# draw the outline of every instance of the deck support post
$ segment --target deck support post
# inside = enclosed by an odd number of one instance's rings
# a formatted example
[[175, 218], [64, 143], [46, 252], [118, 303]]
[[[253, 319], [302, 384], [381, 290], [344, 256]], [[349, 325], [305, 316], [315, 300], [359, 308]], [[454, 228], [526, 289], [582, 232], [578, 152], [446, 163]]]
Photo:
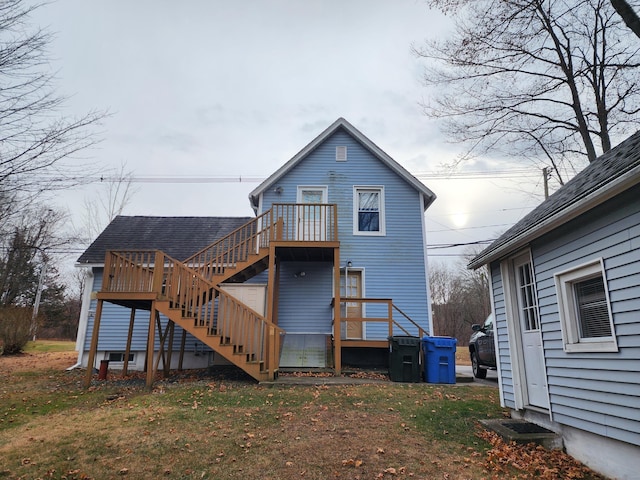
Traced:
[[185, 350], [186, 338], [187, 334], [186, 330], [182, 329], [182, 333], [181, 340], [179, 356], [178, 368], [178, 372], [183, 370], [183, 363]]
[[333, 327], [334, 349], [334, 367], [336, 375], [341, 375], [341, 312], [340, 285], [340, 248], [334, 248], [334, 318]]
[[275, 303], [274, 301], [275, 283], [276, 277], [275, 272], [276, 268], [275, 253], [275, 247], [272, 245], [269, 246], [270, 251], [269, 256], [268, 270], [267, 291], [267, 297], [266, 318], [269, 323], [274, 323], [274, 307]]
[[128, 369], [129, 357], [131, 349], [132, 338], [136, 309], [132, 308], [131, 310], [128, 334], [124, 360], [122, 375], [124, 378], [128, 373]]
[[147, 343], [146, 362], [147, 371], [146, 380], [146, 388], [151, 389], [153, 384], [154, 376], [154, 366], [153, 361], [155, 342], [155, 320], [157, 312], [155, 301], [152, 301], [150, 313], [148, 335]]
[[171, 364], [173, 351], [173, 345], [174, 337], [175, 323], [171, 319], [169, 322], [170, 327], [169, 334], [169, 339], [167, 349], [167, 363], [165, 366], [164, 374], [167, 376], [171, 368]]
[[275, 264], [275, 276], [274, 280], [273, 301], [273, 315], [272, 322], [276, 325], [278, 325], [279, 321], [278, 311], [279, 307], [279, 303], [280, 279], [280, 260], [276, 256], [274, 266]]
[[159, 312], [156, 310], [156, 324], [159, 336], [159, 340], [160, 344], [158, 357], [156, 358], [155, 363], [153, 370], [157, 372], [159, 368], [159, 364], [161, 359], [163, 364], [163, 372], [166, 376], [166, 368], [165, 345], [165, 341], [167, 337], [169, 330], [169, 322], [164, 332], [163, 331]]
[[86, 373], [84, 385], [86, 389], [90, 386], [93, 373], [94, 364], [97, 350], [101, 317], [103, 305], [103, 300], [98, 300], [95, 314], [92, 334], [92, 338], [90, 347]]
[[[269, 324], [274, 324], [274, 318], [277, 322], [277, 315], [275, 311], [276, 273], [276, 250], [272, 243], [268, 246], [270, 251], [269, 256], [268, 272], [267, 289], [267, 298], [266, 319]], [[279, 359], [276, 358], [276, 344], [272, 332], [276, 331], [268, 324], [265, 334], [267, 338], [267, 352], [265, 352], [265, 359], [267, 363], [266, 367], [268, 371], [269, 378], [274, 379]]]

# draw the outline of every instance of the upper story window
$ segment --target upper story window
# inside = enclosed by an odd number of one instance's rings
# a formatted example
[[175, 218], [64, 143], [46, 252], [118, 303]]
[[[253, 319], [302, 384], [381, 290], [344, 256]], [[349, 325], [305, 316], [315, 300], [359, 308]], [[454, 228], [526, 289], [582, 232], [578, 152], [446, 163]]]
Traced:
[[385, 235], [384, 193], [383, 187], [354, 187], [354, 235]]
[[606, 285], [602, 260], [599, 259], [593, 262], [556, 274], [555, 279], [563, 336], [564, 350], [568, 352], [605, 352], [618, 351]]

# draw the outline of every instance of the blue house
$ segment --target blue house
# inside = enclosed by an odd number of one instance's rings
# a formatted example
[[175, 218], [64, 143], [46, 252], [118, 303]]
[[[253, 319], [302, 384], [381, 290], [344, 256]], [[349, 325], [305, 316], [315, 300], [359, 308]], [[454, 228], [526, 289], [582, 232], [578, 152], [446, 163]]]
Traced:
[[[422, 335], [431, 331], [424, 214], [436, 195], [343, 118], [341, 117], [248, 195], [256, 215], [231, 230], [218, 229], [210, 245], [200, 246], [207, 234], [176, 236], [194, 242], [175, 253], [170, 239], [180, 220], [170, 217], [157, 221], [158, 230], [165, 221], [166, 231], [123, 240], [130, 218], [153, 223], [153, 217], [118, 217], [119, 226], [114, 230], [111, 224], [78, 261], [91, 264], [99, 254], [106, 255], [101, 263], [94, 263], [93, 298], [87, 297], [78, 342], [82, 349], [80, 364], [95, 365], [96, 359], [109, 358], [115, 348], [126, 369], [134, 351], [144, 357], [149, 381], [161, 361], [165, 369], [176, 366], [171, 354], [179, 351], [179, 367], [185, 360], [194, 366], [213, 356], [235, 364], [258, 380], [274, 378], [280, 367], [302, 368], [329, 367], [340, 373], [343, 362], [356, 363], [386, 352], [390, 335]], [[218, 224], [217, 219], [203, 219], [203, 223]], [[109, 343], [101, 339], [107, 336], [114, 341]]]
[[625, 479], [638, 478], [640, 462], [640, 137], [638, 132], [599, 158], [472, 260], [471, 269], [487, 265], [490, 276], [501, 405], [512, 409], [512, 416], [533, 422], [561, 434], [567, 452], [593, 469], [613, 478]]

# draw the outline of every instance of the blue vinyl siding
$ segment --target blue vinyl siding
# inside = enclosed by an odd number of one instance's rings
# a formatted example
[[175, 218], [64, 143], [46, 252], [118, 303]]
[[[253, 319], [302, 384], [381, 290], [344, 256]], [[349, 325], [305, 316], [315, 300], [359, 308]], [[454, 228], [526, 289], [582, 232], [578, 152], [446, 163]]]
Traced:
[[[596, 208], [535, 241], [531, 246], [536, 278], [551, 409], [554, 421], [634, 444], [640, 446], [640, 416], [637, 408], [640, 395], [640, 238], [640, 187], [636, 187]], [[564, 353], [555, 284], [553, 274], [582, 264], [597, 258], [604, 258], [606, 282], [609, 293], [619, 351], [610, 353]]]
[[[330, 334], [332, 330], [332, 320], [333, 310], [331, 306], [333, 270], [331, 264], [316, 262], [283, 262], [281, 268], [278, 325], [289, 333], [319, 333]], [[300, 272], [305, 272], [304, 277], [295, 275]]]
[[515, 397], [513, 383], [513, 377], [507, 325], [506, 310], [503, 281], [499, 264], [496, 263], [491, 266], [491, 277], [494, 312], [494, 322], [498, 345], [498, 357], [497, 359], [500, 363], [500, 372], [501, 376], [503, 401], [506, 407], [515, 408]]
[[[424, 250], [425, 241], [422, 224], [423, 208], [420, 193], [373, 155], [351, 136], [342, 130], [338, 130], [263, 194], [262, 211], [268, 210], [272, 203], [296, 203], [297, 186], [326, 186], [328, 190], [328, 203], [338, 204], [338, 213], [341, 266], [350, 260], [354, 267], [365, 271], [365, 297], [370, 298], [391, 298], [396, 305], [427, 331], [429, 323]], [[386, 236], [369, 236], [353, 235], [353, 206], [354, 186], [367, 186], [384, 187]], [[279, 318], [280, 323], [296, 322], [291, 317], [299, 314], [301, 308], [300, 297], [295, 295], [287, 296], [282, 293], [286, 288], [283, 283], [281, 290]], [[317, 289], [312, 295], [317, 295], [318, 309], [329, 305], [333, 294], [331, 283], [327, 285], [324, 274]], [[367, 339], [387, 339], [389, 327], [380, 323], [369, 323], [366, 328]], [[348, 146], [347, 162], [336, 162], [335, 157], [336, 146]], [[379, 316], [380, 312], [371, 305], [366, 308], [367, 316]], [[276, 193], [275, 187], [282, 187], [281, 193]], [[405, 323], [401, 316], [398, 321]]]
[[[127, 308], [107, 302], [103, 302], [100, 331], [98, 342], [98, 351], [124, 352], [126, 346], [131, 310]], [[145, 310], [137, 310], [135, 316], [131, 347], [131, 351], [146, 351], [146, 344], [148, 333], [150, 312]], [[94, 325], [94, 315], [90, 315], [87, 324], [87, 331], [84, 344], [85, 351], [89, 352]], [[103, 268], [94, 268], [94, 278], [93, 291], [101, 291]], [[174, 352], [179, 352], [183, 329], [176, 325], [174, 336], [173, 348]], [[185, 351], [193, 351], [196, 339], [188, 333], [185, 347]], [[93, 299], [90, 305], [90, 312], [96, 312], [97, 300]], [[159, 333], [156, 327], [156, 336], [155, 349], [159, 351]], [[161, 315], [162, 329], [166, 328], [167, 318]], [[211, 350], [205, 347], [205, 351]]]

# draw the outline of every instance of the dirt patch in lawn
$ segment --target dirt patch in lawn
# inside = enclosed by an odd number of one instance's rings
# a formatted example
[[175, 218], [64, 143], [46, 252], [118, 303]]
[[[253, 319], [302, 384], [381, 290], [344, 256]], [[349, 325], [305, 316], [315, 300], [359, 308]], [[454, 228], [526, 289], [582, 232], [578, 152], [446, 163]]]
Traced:
[[6, 374], [9, 374], [22, 371], [53, 370], [61, 371], [73, 365], [77, 362], [77, 352], [73, 351], [66, 351], [62, 352], [23, 353], [15, 355], [0, 355], [0, 371]]

